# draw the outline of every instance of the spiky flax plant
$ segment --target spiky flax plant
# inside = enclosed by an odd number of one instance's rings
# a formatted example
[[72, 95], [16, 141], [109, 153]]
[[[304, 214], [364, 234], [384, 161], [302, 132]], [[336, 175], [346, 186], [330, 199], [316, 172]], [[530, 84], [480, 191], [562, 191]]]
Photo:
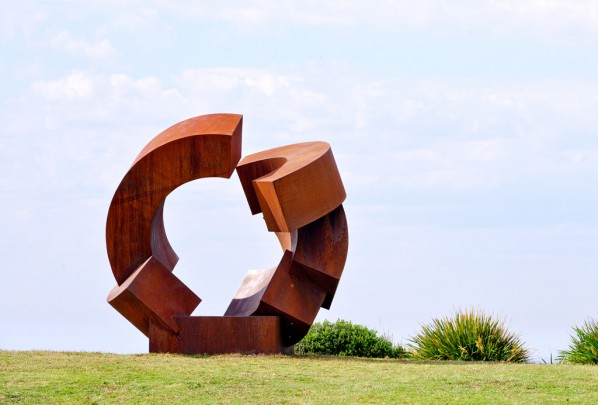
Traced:
[[574, 326], [573, 329], [574, 334], [571, 337], [571, 343], [568, 350], [562, 351], [559, 354], [559, 360], [563, 362], [577, 364], [598, 364], [598, 321], [591, 319], [586, 321], [580, 326]]
[[496, 319], [479, 311], [471, 309], [464, 311], [457, 311], [453, 317], [433, 319], [431, 323], [423, 326], [420, 332], [410, 339], [409, 348], [415, 358], [431, 360], [493, 361], [514, 362], [524, 362], [529, 360], [529, 353], [524, 344], [518, 336], [508, 331], [502, 319]]

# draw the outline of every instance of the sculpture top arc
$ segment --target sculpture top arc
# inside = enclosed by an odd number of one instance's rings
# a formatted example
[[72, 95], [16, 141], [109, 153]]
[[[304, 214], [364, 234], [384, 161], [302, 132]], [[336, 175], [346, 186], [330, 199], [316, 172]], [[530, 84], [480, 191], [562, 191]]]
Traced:
[[120, 286], [139, 266], [152, 256], [171, 271], [178, 260], [168, 241], [163, 226], [163, 203], [166, 196], [179, 186], [192, 180], [205, 177], [217, 177], [230, 178], [241, 156], [242, 130], [242, 116], [235, 114], [211, 114], [197, 117], [175, 124], [152, 139], [137, 157], [117, 189], [109, 209], [106, 234], [108, 254], [113, 273]]
[[[279, 147], [247, 156], [240, 163], [243, 116], [235, 114], [213, 114], [188, 119], [165, 130], [150, 141], [136, 158], [115, 192], [108, 213], [106, 233], [108, 255], [117, 286], [109, 293], [108, 302], [140, 330], [150, 338], [150, 351], [188, 353], [259, 352], [283, 352], [302, 338], [309, 329], [320, 307], [329, 308], [344, 267], [348, 246], [347, 224], [342, 204], [346, 195], [330, 146], [324, 142], [309, 142]], [[250, 271], [223, 317], [195, 317], [189, 316], [201, 300], [172, 273], [178, 258], [168, 241], [163, 222], [163, 210], [166, 197], [179, 186], [189, 181], [205, 177], [230, 177], [236, 168], [252, 214], [262, 212], [269, 231], [275, 232], [281, 244], [283, 255], [278, 267], [260, 272]]]

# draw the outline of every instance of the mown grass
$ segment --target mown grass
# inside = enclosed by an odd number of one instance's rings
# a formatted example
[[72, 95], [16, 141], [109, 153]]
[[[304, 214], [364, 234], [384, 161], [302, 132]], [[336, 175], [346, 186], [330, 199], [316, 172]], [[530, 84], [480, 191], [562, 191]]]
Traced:
[[91, 353], [38, 352], [20, 352], [0, 351], [0, 403], [286, 403], [470, 403], [481, 404], [567, 402], [572, 403], [598, 403], [598, 367], [562, 364], [556, 365], [457, 362], [426, 362], [328, 357], [282, 356], [232, 356], [192, 357], [172, 355], [122, 355]]

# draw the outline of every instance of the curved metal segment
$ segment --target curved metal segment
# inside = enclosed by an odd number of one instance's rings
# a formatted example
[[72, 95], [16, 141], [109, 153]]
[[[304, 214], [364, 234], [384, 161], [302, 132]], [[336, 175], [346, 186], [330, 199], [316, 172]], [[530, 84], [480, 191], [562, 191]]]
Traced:
[[248, 272], [236, 295], [225, 312], [225, 316], [259, 316], [278, 315], [281, 319], [282, 337], [284, 346], [292, 346], [305, 336], [321, 307], [329, 309], [341, 276], [347, 256], [348, 246], [348, 229], [344, 210], [342, 205], [332, 212], [294, 232], [296, 239], [294, 251], [286, 249], [278, 266], [274, 269]]
[[280, 147], [257, 153], [243, 158], [237, 167], [237, 171], [253, 214], [263, 212], [268, 230], [276, 232], [290, 232], [310, 223], [334, 210], [344, 201], [346, 195], [330, 145], [324, 142], [309, 142]]
[[164, 232], [161, 210], [165, 199], [174, 189], [187, 182], [204, 177], [230, 177], [240, 158], [242, 135], [242, 116], [233, 114], [215, 114], [190, 119], [174, 125], [157, 136], [148, 144], [134, 162], [117, 189], [112, 200], [108, 214], [106, 234], [108, 254], [113, 273], [118, 284], [122, 284], [140, 265], [153, 255], [167, 267], [172, 268], [176, 255], [170, 246]]
[[348, 251], [348, 227], [345, 213], [342, 205], [332, 212], [298, 230], [297, 245], [293, 259], [293, 264], [290, 274], [308, 281], [322, 289], [326, 292], [326, 297], [321, 306], [329, 310], [333, 299], [345, 265]]
[[[222, 113], [220, 114], [211, 114], [199, 116], [182, 121], [168, 128], [153, 138], [142, 150], [133, 162], [132, 167], [139, 161], [147, 155], [166, 144], [179, 140], [202, 135], [220, 135], [238, 138], [237, 141], [232, 143], [230, 154], [236, 158], [228, 161], [229, 165], [227, 171], [231, 173], [235, 168], [241, 156], [241, 137], [242, 115], [236, 114]], [[219, 166], [226, 162], [217, 162]]]
[[164, 225], [163, 216], [164, 202], [158, 207], [158, 208], [154, 216], [150, 230], [150, 244], [152, 255], [152, 257], [163, 265], [165, 269], [172, 271], [179, 259], [178, 256], [171, 246], [166, 234]]

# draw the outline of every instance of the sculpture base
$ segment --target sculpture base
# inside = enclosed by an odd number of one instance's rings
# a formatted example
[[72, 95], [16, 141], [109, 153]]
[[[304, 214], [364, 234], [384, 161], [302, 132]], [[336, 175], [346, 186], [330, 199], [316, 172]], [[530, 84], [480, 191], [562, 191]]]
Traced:
[[265, 354], [288, 353], [293, 347], [284, 347], [282, 344], [280, 328], [280, 318], [276, 316], [256, 316], [244, 317], [226, 316], [222, 317], [198, 316], [178, 316], [175, 320], [180, 329], [177, 335], [162, 328], [158, 325], [150, 323], [149, 334], [149, 352], [155, 353], [204, 354], [220, 354], [231, 353], [254, 354]]

